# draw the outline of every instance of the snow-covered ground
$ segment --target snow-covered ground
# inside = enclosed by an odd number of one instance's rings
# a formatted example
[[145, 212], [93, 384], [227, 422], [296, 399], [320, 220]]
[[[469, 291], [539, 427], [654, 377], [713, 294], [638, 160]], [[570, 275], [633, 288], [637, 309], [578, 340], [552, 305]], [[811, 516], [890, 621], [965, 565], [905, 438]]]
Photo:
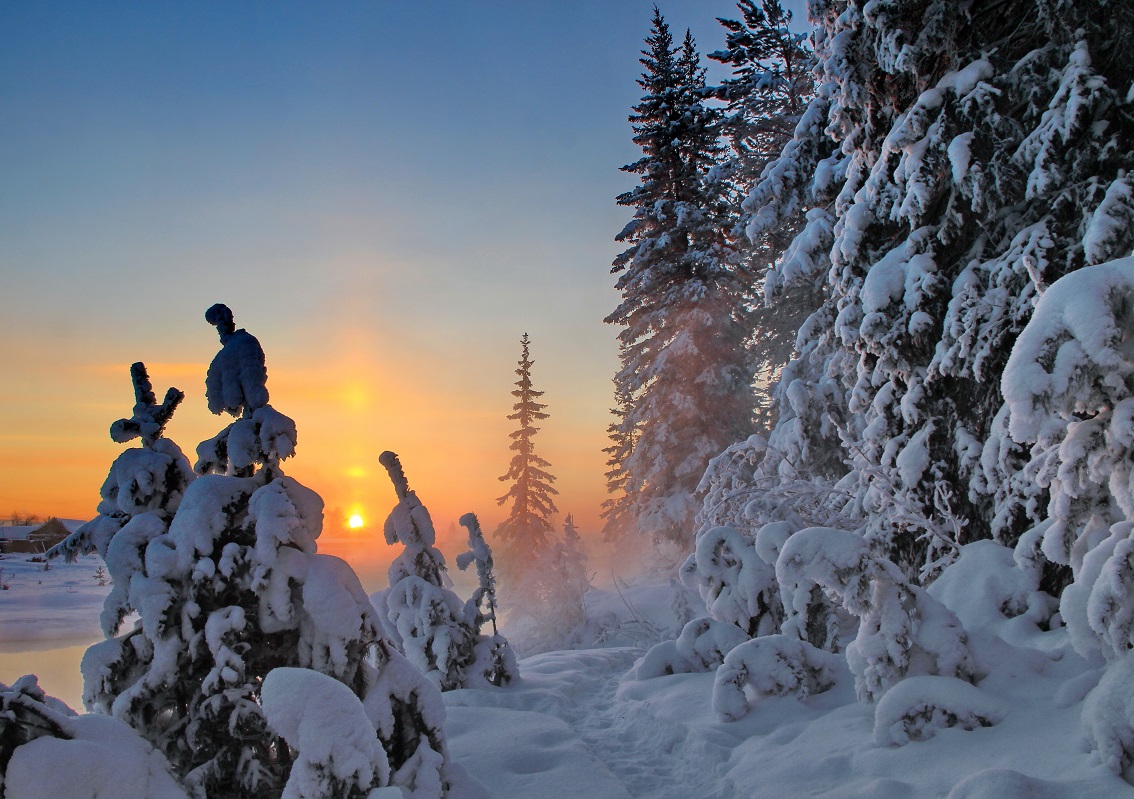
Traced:
[[[932, 738], [903, 745], [879, 744], [874, 707], [856, 701], [852, 674], [844, 670], [830, 691], [800, 699], [791, 696], [754, 700], [748, 714], [738, 722], [722, 723], [712, 709], [714, 673], [677, 674], [638, 681], [630, 671], [647, 646], [677, 624], [673, 588], [662, 584], [588, 594], [589, 613], [611, 631], [596, 648], [543, 653], [521, 660], [521, 680], [505, 689], [462, 689], [446, 693], [448, 739], [453, 755], [478, 784], [464, 786], [461, 799], [552, 799], [574, 797], [661, 799], [767, 797], [1011, 799], [1019, 797], [1094, 799], [1134, 796], [1134, 790], [1082, 750], [1079, 718], [1085, 696], [1099, 676], [1070, 648], [1065, 629], [1027, 635], [1006, 628], [971, 631], [970, 646], [979, 669], [989, 675], [977, 685], [1006, 711], [999, 725], [967, 731], [958, 728], [938, 730]], [[96, 639], [98, 610], [108, 587], [97, 586], [95, 557], [48, 570], [17, 555], [0, 561], [10, 588], [0, 593], [0, 632], [7, 648], [23, 647], [23, 652], [5, 654], [0, 682], [11, 683], [24, 672], [36, 672], [55, 632], [59, 647], [78, 638]], [[976, 588], [969, 597], [943, 596], [944, 602], [975, 602]], [[75, 672], [83, 648], [71, 646]], [[50, 681], [40, 680], [50, 693], [56, 688]], [[18, 635], [36, 642], [15, 644]]]
[[[103, 602], [111, 587], [101, 560], [95, 555], [84, 556], [69, 564], [57, 559], [45, 564], [41, 557], [22, 554], [0, 555], [0, 649], [11, 652], [20, 649], [41, 649], [48, 645], [59, 646], [61, 642], [80, 643], [101, 639], [99, 616]], [[101, 566], [103, 577], [97, 575]]]

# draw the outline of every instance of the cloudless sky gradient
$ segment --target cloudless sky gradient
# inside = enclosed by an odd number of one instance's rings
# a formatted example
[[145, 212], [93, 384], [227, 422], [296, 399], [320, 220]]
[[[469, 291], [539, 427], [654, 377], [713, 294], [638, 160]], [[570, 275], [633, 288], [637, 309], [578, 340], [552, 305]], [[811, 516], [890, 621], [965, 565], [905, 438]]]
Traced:
[[[533, 379], [551, 413], [535, 443], [559, 479], [559, 509], [597, 531], [618, 330], [601, 322], [618, 301], [608, 266], [620, 247], [613, 239], [631, 214], [613, 201], [637, 181], [617, 168], [639, 157], [626, 116], [640, 96], [638, 55], [653, 12], [649, 0], [369, 2], [23, 2], [0, 5], [0, 517], [12, 511], [90, 518], [110, 462], [121, 450], [106, 430], [134, 404], [127, 365], [145, 360], [159, 396], [172, 384], [189, 395], [166, 432], [188, 454], [228, 422], [208, 414], [203, 397], [204, 370], [220, 344], [202, 314], [214, 302], [225, 302], [266, 350], [272, 404], [299, 424], [299, 454], [284, 469], [323, 495], [328, 509], [327, 545], [357, 562], [360, 552], [384, 550], [378, 530], [395, 497], [377, 458], [384, 448], [399, 452], [410, 480], [445, 537], [461, 513], [475, 510], [490, 531], [506, 512], [493, 500], [505, 491], [514, 371], [522, 332], [532, 335]], [[690, 26], [703, 54], [724, 45], [717, 16], [737, 17], [733, 0], [672, 0], [660, 4], [678, 39]], [[355, 511], [368, 521], [359, 533], [338, 530]]]

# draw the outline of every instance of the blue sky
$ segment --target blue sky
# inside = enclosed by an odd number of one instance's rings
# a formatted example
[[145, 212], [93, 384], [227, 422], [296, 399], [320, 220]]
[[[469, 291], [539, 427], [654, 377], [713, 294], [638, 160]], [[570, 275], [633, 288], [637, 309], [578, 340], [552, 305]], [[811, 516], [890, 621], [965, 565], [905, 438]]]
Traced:
[[[334, 504], [351, 480], [376, 481], [365, 468], [385, 448], [398, 449], [414, 482], [414, 462], [422, 463], [420, 492], [427, 503], [464, 502], [437, 517], [475, 509], [491, 523], [506, 466], [511, 387], [521, 332], [532, 334], [536, 387], [545, 389], [551, 415], [536, 445], [560, 475], [561, 507], [594, 526], [602, 491], [602, 453], [616, 359], [615, 330], [601, 321], [618, 301], [608, 266], [620, 247], [612, 239], [630, 215], [613, 201], [635, 181], [617, 168], [639, 156], [626, 117], [639, 97], [639, 55], [653, 5], [640, 0], [584, 0], [577, 2], [352, 2], [308, 3], [28, 2], [0, 4], [0, 357], [8, 376], [0, 421], [0, 499], [12, 508], [74, 514], [90, 506], [116, 448], [105, 436], [106, 425], [129, 409], [128, 363], [151, 362], [156, 385], [178, 384], [190, 397], [169, 431], [187, 452], [221, 424], [202, 410], [202, 371], [217, 345], [201, 314], [211, 303], [223, 300], [266, 347], [274, 404], [301, 423], [296, 472]], [[735, 16], [734, 2], [687, 0], [660, 4], [678, 39], [689, 25], [703, 54], [724, 43], [715, 15]], [[327, 464], [336, 457], [364, 476], [347, 479]], [[357, 497], [384, 497], [380, 480]], [[39, 490], [16, 489], [15, 471]], [[320, 455], [303, 466], [305, 446]]]

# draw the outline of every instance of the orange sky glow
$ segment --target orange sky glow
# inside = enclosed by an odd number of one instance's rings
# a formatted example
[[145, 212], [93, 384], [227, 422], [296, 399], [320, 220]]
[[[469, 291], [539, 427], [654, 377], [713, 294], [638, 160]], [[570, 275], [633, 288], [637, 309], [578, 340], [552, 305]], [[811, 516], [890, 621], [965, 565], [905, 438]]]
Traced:
[[[272, 335], [259, 335], [266, 351], [272, 405], [296, 420], [299, 436], [296, 456], [284, 464], [285, 471], [321, 494], [326, 508], [321, 550], [350, 560], [370, 590], [381, 588], [387, 563], [399, 550], [385, 545], [381, 526], [396, 498], [377, 456], [387, 448], [399, 453], [412, 487], [432, 513], [442, 551], [452, 560], [467, 540], [456, 521], [464, 512], [475, 512], [490, 532], [507, 512], [494, 501], [507, 487], [497, 479], [507, 468], [514, 363], [497, 354], [498, 364], [447, 364], [444, 358], [427, 369], [391, 344], [380, 354], [367, 346], [368, 336], [347, 326], [338, 334], [331, 354], [309, 345], [290, 349], [273, 346]], [[133, 400], [126, 357], [114, 364], [97, 358], [130, 349], [130, 341], [94, 341], [80, 334], [61, 342], [43, 338], [17, 353], [19, 386], [0, 397], [0, 414], [9, 421], [0, 440], [0, 516], [15, 512], [83, 519], [93, 516], [102, 480], [123, 446], [111, 441], [107, 431], [114, 419], [129, 415]], [[537, 437], [537, 450], [554, 464], [561, 512], [572, 512], [585, 531], [597, 531], [604, 484], [605, 408], [594, 414], [555, 414], [555, 410], [580, 398], [549, 396], [545, 397], [553, 414]], [[201, 359], [182, 362], [147, 361], [151, 379], [159, 396], [172, 384], [188, 395], [165, 431], [193, 461], [196, 444], [218, 432], [229, 420], [208, 413], [202, 391], [208, 360], [219, 346], [214, 331], [201, 319], [190, 319], [180, 340]], [[361, 515], [364, 525], [350, 530], [350, 516]], [[151, 341], [135, 349], [157, 350]]]

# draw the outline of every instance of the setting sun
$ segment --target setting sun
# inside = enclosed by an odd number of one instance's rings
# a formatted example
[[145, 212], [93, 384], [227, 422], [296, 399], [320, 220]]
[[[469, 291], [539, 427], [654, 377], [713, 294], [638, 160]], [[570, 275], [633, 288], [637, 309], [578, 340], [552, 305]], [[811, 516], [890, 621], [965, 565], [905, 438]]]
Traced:
[[348, 524], [349, 528], [354, 529], [358, 529], [364, 526], [364, 518], [360, 515], [356, 514], [349, 517]]

